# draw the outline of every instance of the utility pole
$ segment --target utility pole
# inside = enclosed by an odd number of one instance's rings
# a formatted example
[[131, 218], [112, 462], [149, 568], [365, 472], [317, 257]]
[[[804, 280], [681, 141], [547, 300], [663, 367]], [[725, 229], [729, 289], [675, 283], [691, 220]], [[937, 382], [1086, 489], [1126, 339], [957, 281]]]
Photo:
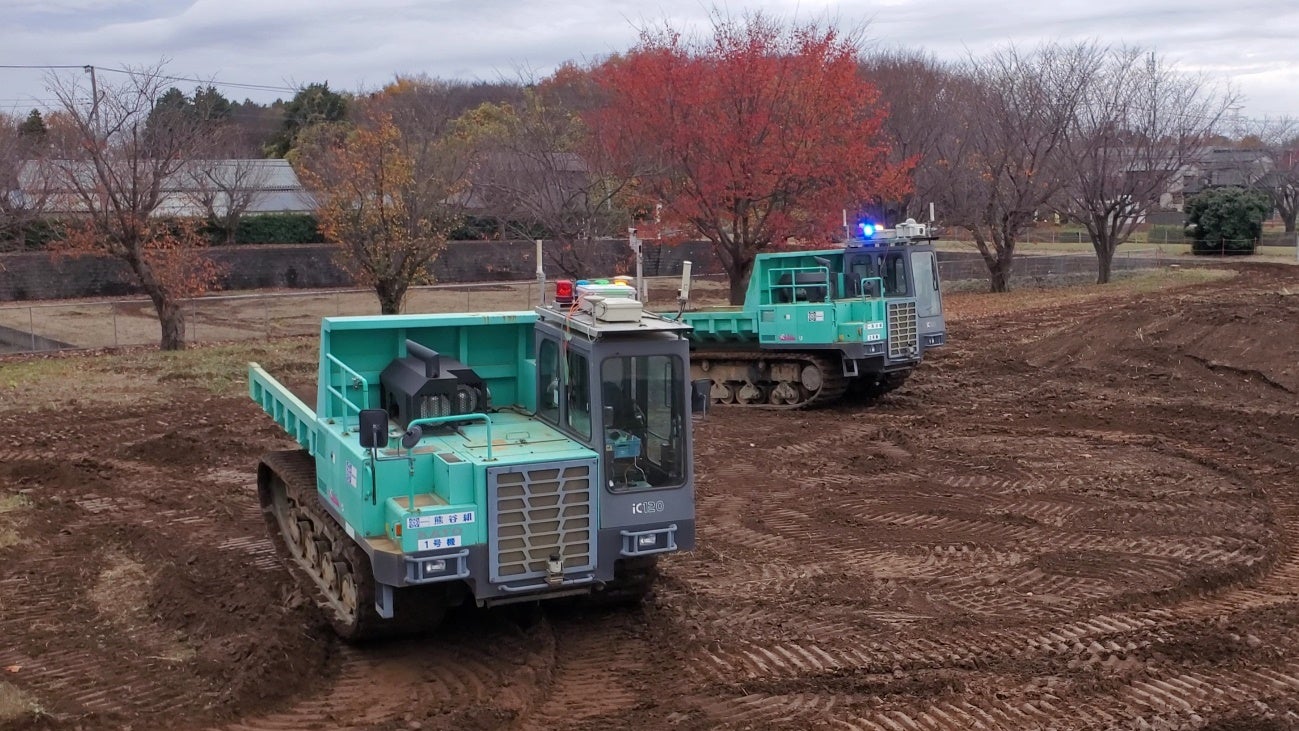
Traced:
[[92, 102], [90, 114], [90, 121], [93, 128], [97, 118], [97, 110], [99, 99], [97, 91], [97, 84], [96, 71], [94, 65], [85, 65], [82, 70], [90, 75]]

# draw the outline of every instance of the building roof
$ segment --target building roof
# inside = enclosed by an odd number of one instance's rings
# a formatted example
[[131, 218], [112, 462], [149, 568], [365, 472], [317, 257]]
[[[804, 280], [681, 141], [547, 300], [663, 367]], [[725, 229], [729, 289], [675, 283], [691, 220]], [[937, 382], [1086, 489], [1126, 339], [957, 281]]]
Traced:
[[[163, 181], [163, 193], [158, 212], [165, 215], [184, 216], [205, 216], [204, 198], [213, 199], [219, 208], [222, 195], [247, 191], [252, 197], [246, 213], [309, 212], [315, 209], [315, 199], [303, 186], [289, 162], [282, 159], [221, 159], [217, 160], [198, 160], [187, 163]], [[71, 176], [90, 185], [94, 173], [89, 162], [77, 160], [52, 160], [48, 161], [25, 161], [19, 171], [19, 190], [10, 197], [21, 200], [45, 200], [45, 210], [52, 213], [71, 212], [83, 209], [67, 176]]]

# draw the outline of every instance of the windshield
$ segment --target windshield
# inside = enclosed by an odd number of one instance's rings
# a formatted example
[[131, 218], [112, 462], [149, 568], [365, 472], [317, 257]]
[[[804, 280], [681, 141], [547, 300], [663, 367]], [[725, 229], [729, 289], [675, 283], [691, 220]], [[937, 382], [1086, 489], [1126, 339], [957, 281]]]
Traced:
[[664, 355], [611, 357], [604, 360], [601, 368], [605, 466], [609, 489], [617, 492], [681, 485], [684, 481], [684, 418], [684, 367], [680, 357]]

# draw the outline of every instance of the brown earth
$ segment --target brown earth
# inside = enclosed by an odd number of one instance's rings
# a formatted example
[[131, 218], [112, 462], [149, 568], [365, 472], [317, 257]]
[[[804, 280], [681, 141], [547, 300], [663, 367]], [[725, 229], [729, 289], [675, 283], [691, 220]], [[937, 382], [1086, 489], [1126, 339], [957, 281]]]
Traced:
[[1299, 269], [1245, 266], [1229, 283], [959, 320], [950, 344], [881, 404], [790, 414], [715, 409], [698, 427], [699, 549], [666, 560], [656, 597], [637, 610], [597, 611], [577, 605], [454, 613], [434, 635], [356, 649], [335, 641], [271, 549], [254, 498], [253, 467], [260, 451], [289, 445], [252, 402], [183, 395], [164, 408], [73, 406], [61, 411], [0, 410], [0, 526], [16, 538], [0, 545], [0, 684], [10, 689], [4, 728], [451, 729], [810, 729], [1299, 729], [1299, 296]]

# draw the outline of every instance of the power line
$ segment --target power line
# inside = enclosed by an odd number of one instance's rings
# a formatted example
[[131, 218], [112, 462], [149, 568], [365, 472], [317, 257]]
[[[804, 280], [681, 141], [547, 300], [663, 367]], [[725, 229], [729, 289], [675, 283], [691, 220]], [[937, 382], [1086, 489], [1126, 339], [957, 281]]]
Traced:
[[[162, 80], [186, 82], [212, 86], [234, 88], [245, 90], [296, 93], [299, 89], [287, 86], [239, 82], [231, 82], [191, 77], [156, 74], [154, 77]], [[31, 70], [37, 70], [96, 69], [102, 71], [128, 75], [138, 73], [125, 68], [103, 67], [90, 64], [72, 65], [28, 64], [0, 64], [0, 69]]]
[[[175, 76], [158, 74], [155, 78], [172, 81], [180, 81], [226, 87], [254, 90], [269, 91], [296, 92], [299, 90], [291, 87], [237, 82], [224, 82], [212, 79], [204, 79], [192, 77]], [[104, 71], [130, 75], [136, 73], [128, 69], [105, 67], [94, 67]]]
[[0, 69], [28, 69], [41, 70], [64, 69], [85, 69], [87, 66], [83, 64], [81, 65], [0, 65]]

